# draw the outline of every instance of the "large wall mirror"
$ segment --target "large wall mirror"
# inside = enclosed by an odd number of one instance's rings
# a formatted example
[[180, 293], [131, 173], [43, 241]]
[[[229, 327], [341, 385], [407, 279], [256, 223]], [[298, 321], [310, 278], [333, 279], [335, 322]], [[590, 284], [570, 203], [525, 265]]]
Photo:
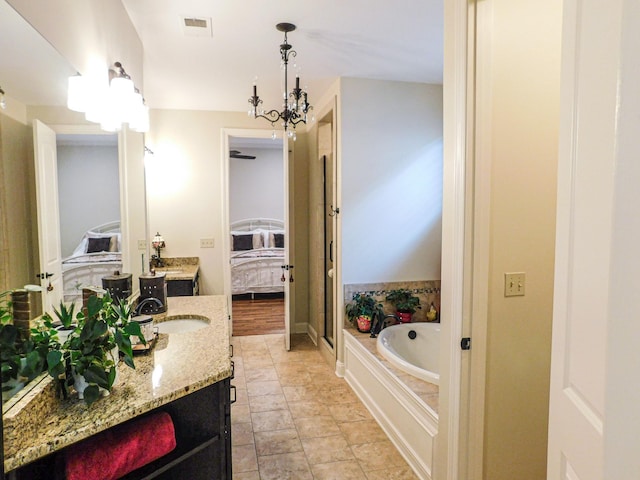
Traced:
[[[79, 254], [88, 232], [116, 237], [118, 243], [109, 249], [107, 261], [93, 273], [91, 284], [99, 283], [101, 276], [112, 275], [115, 270], [132, 275], [132, 295], [138, 291], [138, 277], [144, 272], [148, 257], [148, 241], [144, 171], [144, 134], [124, 130], [110, 135], [84, 120], [84, 116], [66, 109], [66, 87], [68, 78], [77, 71], [26, 21], [4, 0], [0, 1], [0, 85], [5, 94], [6, 108], [0, 111], [0, 292], [20, 288], [29, 284], [39, 284], [46, 288], [48, 281], [41, 283], [36, 276], [40, 271], [41, 258], [39, 236], [43, 219], [38, 220], [39, 207], [36, 191], [34, 124], [42, 124], [54, 132], [58, 162], [56, 171], [45, 176], [46, 181], [56, 182], [60, 209], [56, 223], [47, 218], [43, 223], [59, 225], [57, 241], [61, 248], [60, 260]], [[63, 279], [51, 279], [53, 285], [60, 290], [59, 298], [69, 301], [81, 299], [73, 289], [86, 280], [84, 276], [64, 284]], [[3, 404], [3, 414], [29, 389], [25, 388]]]

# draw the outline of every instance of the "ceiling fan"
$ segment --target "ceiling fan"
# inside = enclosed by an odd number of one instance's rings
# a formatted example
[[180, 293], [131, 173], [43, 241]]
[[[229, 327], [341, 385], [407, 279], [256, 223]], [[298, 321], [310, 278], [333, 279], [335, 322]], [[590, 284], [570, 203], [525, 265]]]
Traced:
[[242, 155], [240, 151], [236, 150], [230, 150], [229, 154], [230, 158], [245, 159], [256, 159], [256, 157], [251, 155]]

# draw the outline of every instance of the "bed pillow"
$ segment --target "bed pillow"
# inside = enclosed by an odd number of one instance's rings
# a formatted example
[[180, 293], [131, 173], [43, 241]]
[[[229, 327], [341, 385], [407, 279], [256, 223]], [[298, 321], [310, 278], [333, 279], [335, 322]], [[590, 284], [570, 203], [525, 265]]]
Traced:
[[244, 251], [253, 249], [253, 244], [254, 234], [249, 233], [247, 234], [238, 234], [232, 235], [232, 247], [233, 251]]
[[269, 240], [269, 244], [270, 248], [284, 248], [284, 233], [278, 232], [271, 232], [270, 235]]
[[111, 241], [111, 237], [98, 237], [94, 238], [88, 238], [87, 247], [87, 253], [108, 252], [110, 247]]

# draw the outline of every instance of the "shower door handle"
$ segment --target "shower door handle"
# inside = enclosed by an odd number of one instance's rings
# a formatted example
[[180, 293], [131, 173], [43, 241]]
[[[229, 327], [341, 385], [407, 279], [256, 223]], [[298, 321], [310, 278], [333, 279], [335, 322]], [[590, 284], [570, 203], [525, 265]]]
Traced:
[[331, 240], [329, 246], [329, 258], [332, 263], [333, 263], [333, 240]]

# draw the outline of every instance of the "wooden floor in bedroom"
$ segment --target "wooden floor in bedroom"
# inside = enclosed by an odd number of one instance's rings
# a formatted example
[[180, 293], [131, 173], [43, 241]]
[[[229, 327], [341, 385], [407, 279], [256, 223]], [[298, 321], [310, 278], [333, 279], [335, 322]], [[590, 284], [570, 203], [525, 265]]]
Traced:
[[233, 336], [240, 336], [285, 333], [284, 318], [284, 298], [256, 298], [254, 299], [233, 299], [232, 304]]

